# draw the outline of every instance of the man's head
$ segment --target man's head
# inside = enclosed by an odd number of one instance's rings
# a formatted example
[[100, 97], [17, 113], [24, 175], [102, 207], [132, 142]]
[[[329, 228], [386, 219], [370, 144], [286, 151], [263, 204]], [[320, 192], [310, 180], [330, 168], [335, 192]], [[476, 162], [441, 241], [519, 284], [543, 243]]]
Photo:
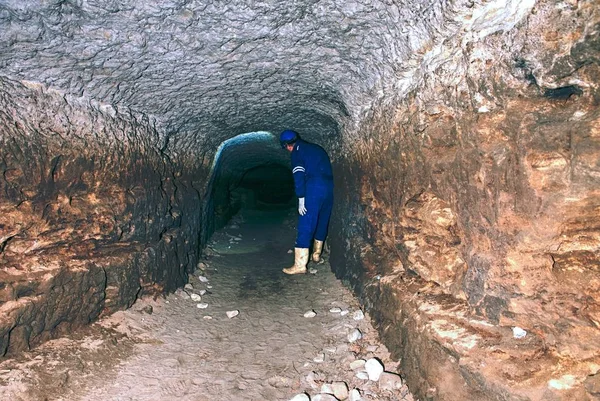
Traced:
[[298, 133], [294, 131], [290, 130], [284, 130], [280, 135], [280, 143], [283, 149], [287, 149], [290, 153], [293, 149], [294, 145], [300, 137]]

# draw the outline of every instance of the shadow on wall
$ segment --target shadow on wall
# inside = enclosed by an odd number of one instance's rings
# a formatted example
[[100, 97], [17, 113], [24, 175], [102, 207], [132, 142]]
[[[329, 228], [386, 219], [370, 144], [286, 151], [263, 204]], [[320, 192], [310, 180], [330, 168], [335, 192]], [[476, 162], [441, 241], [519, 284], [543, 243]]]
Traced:
[[290, 168], [289, 154], [280, 148], [277, 138], [269, 132], [254, 132], [239, 135], [223, 142], [215, 155], [211, 176], [207, 190], [205, 206], [205, 214], [209, 220], [205, 234], [206, 238], [210, 237], [214, 231], [224, 226], [230, 218], [243, 208], [273, 208], [290, 207], [293, 200], [293, 179]]

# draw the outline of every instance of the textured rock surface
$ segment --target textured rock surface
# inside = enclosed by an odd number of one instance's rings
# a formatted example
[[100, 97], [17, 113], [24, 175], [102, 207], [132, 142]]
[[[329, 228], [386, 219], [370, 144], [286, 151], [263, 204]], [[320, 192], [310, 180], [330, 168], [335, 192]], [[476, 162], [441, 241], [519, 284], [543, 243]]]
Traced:
[[[364, 142], [358, 144], [337, 171], [344, 178], [337, 191], [345, 206], [336, 225], [343, 232], [333, 248], [338, 274], [354, 284], [381, 319], [381, 328], [390, 342], [396, 341], [411, 388], [421, 387], [420, 396], [436, 399], [592, 399], [593, 395], [582, 387], [588, 375], [596, 374], [600, 365], [599, 294], [600, 233], [598, 224], [600, 171], [598, 31], [598, 8], [591, 3], [538, 3], [524, 24], [506, 35], [495, 35], [462, 48], [462, 60], [438, 70], [424, 86], [397, 105], [378, 107], [364, 122]], [[518, 325], [530, 333], [524, 340], [515, 340], [510, 329]]]
[[183, 284], [197, 262], [200, 214], [198, 193], [191, 182], [160, 152], [158, 135], [148, 120], [134, 114], [119, 113], [111, 108], [63, 96], [35, 85], [27, 86], [2, 78], [0, 88], [2, 134], [0, 145], [2, 149], [0, 189], [0, 265], [0, 354], [26, 348], [64, 330], [92, 321], [102, 313], [130, 306], [140, 294], [173, 289]]
[[[171, 289], [183, 283], [184, 272], [195, 265], [198, 248], [214, 226], [214, 214], [225, 217], [237, 208], [224, 186], [239, 181], [244, 169], [282, 162], [274, 149], [259, 147], [234, 149], [210, 170], [220, 143], [244, 132], [293, 128], [329, 148], [336, 157], [337, 206], [332, 238], [332, 259], [337, 275], [350, 283], [380, 320], [381, 331], [400, 357], [410, 386], [423, 399], [588, 399], [596, 395], [600, 336], [600, 221], [599, 23], [597, 1], [548, 1], [310, 2], [92, 1], [25, 2], [14, 0], [0, 3], [1, 149], [0, 256], [2, 260], [1, 351], [22, 348], [71, 325], [94, 319], [103, 311], [130, 305], [140, 290]], [[520, 326], [530, 334], [520, 343], [513, 342], [511, 327]]]

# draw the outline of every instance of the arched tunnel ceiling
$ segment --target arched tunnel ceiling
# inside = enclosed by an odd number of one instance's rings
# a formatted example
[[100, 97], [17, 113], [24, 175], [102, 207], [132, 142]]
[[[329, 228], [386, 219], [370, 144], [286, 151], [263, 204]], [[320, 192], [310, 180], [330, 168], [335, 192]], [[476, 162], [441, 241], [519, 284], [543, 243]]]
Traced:
[[11, 78], [35, 81], [77, 96], [86, 96], [105, 103], [127, 106], [155, 117], [162, 132], [174, 137], [172, 144], [199, 145], [209, 136], [221, 141], [240, 133], [262, 130], [274, 132], [291, 127], [305, 133], [307, 138], [325, 140], [325, 136], [337, 135], [346, 116], [355, 117], [379, 96], [391, 96], [420, 68], [416, 65], [405, 62], [437, 38], [453, 35], [468, 21], [472, 29], [490, 33], [519, 18], [514, 16], [517, 2], [512, 1], [496, 20], [484, 16], [482, 26], [477, 27], [477, 19], [465, 18], [463, 14], [475, 15], [480, 9], [504, 10], [486, 2], [433, 0], [429, 2], [397, 0], [345, 1], [300, 0], [233, 1], [61, 0], [42, 1], [5, 0], [0, 3], [0, 70]]
[[289, 168], [290, 166], [290, 154], [279, 146], [277, 140], [271, 133], [265, 132], [255, 132], [253, 133], [242, 134], [224, 142], [221, 146], [215, 158], [213, 169], [213, 174], [227, 175], [229, 180], [239, 181], [245, 172], [256, 167], [267, 164], [277, 164]]

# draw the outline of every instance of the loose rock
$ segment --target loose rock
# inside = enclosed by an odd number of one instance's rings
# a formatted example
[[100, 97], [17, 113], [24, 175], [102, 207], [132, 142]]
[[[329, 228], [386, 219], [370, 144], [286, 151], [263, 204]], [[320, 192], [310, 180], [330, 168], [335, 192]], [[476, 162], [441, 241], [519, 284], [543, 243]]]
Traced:
[[184, 289], [187, 290], [193, 290], [193, 285], [189, 283], [187, 283], [186, 285], [185, 283]]
[[229, 319], [230, 317], [230, 319], [239, 315], [239, 311], [237, 310], [233, 310], [231, 311], [227, 311], [226, 314]]
[[353, 319], [356, 320], [360, 320], [364, 319], [364, 314], [362, 310], [358, 310], [353, 313]]
[[378, 381], [384, 371], [384, 367], [383, 366], [379, 360], [375, 358], [370, 358], [365, 364], [365, 368], [367, 372], [369, 380], [376, 381]]
[[395, 391], [400, 390], [403, 385], [401, 377], [397, 374], [389, 372], [383, 372], [379, 378], [378, 386], [380, 390]]
[[204, 303], [198, 303], [197, 306], [197, 308], [202, 309], [206, 309], [209, 305], [210, 304]]
[[197, 302], [201, 301], [201, 299], [202, 299], [200, 295], [193, 293], [189, 295], [191, 296], [190, 297], [192, 301]]
[[519, 327], [513, 327], [513, 337], [516, 339], [520, 339], [524, 338], [527, 334], [527, 331]]
[[358, 329], [354, 329], [347, 337], [349, 342], [352, 343], [362, 338], [362, 334], [360, 330]]
[[352, 391], [351, 389], [349, 396], [348, 401], [360, 401], [361, 399], [361, 395], [359, 391], [360, 390], [354, 389]]
[[333, 313], [340, 313], [342, 311], [341, 308], [337, 307], [334, 307], [330, 309], [330, 312]]
[[289, 401], [310, 401], [310, 397], [307, 394], [303, 393], [301, 394], [299, 394], [290, 399]]
[[366, 361], [363, 359], [359, 359], [350, 363], [350, 367], [352, 370], [363, 369], [365, 365]]
[[325, 393], [334, 395], [338, 399], [343, 400], [347, 398], [349, 393], [348, 387], [346, 383], [342, 381], [335, 381], [337, 382], [323, 384], [321, 388], [321, 393]]
[[198, 278], [201, 282], [206, 283], [209, 281], [207, 277], [201, 275], [199, 276], [198, 277]]
[[309, 311], [308, 310], [305, 314], [304, 312], [304, 317], [307, 318], [311, 318], [316, 316], [318, 314], [313, 310]]

